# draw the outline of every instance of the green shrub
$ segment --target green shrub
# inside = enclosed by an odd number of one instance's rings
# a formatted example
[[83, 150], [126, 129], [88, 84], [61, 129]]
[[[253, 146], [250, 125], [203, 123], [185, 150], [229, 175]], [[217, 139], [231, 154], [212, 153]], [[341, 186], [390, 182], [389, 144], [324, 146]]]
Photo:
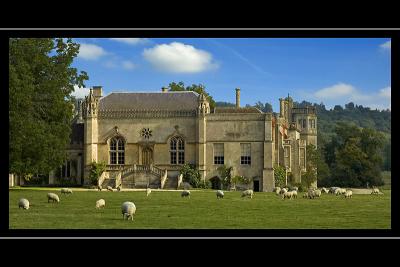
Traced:
[[285, 187], [286, 179], [286, 171], [285, 167], [277, 165], [276, 164], [274, 168], [275, 186], [278, 187]]
[[200, 186], [201, 180], [201, 176], [199, 170], [192, 164], [184, 164], [181, 169], [179, 173], [183, 174], [183, 182], [185, 182], [189, 183], [192, 187], [197, 188]]
[[98, 180], [102, 174], [106, 169], [106, 164], [103, 162], [98, 163], [94, 162], [91, 163], [90, 177], [90, 181], [92, 185], [96, 185], [98, 184]]

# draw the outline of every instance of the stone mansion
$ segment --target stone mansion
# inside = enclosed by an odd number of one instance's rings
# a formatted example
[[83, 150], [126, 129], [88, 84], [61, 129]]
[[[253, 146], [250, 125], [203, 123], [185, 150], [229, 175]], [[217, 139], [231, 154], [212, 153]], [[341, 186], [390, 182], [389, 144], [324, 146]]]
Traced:
[[204, 95], [186, 91], [172, 92], [164, 88], [158, 92], [116, 92], [103, 96], [102, 87], [94, 86], [84, 100], [79, 100], [72, 128], [71, 144], [68, 150], [69, 159], [63, 167], [49, 175], [49, 184], [54, 184], [59, 177], [71, 177], [81, 184], [89, 184], [90, 162], [106, 162], [107, 168], [98, 182], [103, 185], [120, 186], [127, 188], [141, 188], [149, 186], [155, 188], [177, 188], [180, 183], [179, 170], [184, 163], [194, 164], [200, 172], [202, 179], [210, 179], [214, 188], [218, 188], [220, 179], [217, 168], [222, 165], [233, 168], [232, 175], [244, 176], [252, 180], [251, 187], [256, 191], [272, 191], [274, 184], [274, 165], [278, 164], [286, 167], [291, 174], [291, 183], [300, 182], [301, 170], [305, 170], [306, 145], [310, 143], [317, 146], [317, 120], [315, 107], [299, 108], [293, 107], [293, 100], [289, 97], [280, 100], [280, 113], [265, 113], [254, 107], [240, 107], [240, 89], [236, 89], [236, 107], [216, 107], [213, 111]]

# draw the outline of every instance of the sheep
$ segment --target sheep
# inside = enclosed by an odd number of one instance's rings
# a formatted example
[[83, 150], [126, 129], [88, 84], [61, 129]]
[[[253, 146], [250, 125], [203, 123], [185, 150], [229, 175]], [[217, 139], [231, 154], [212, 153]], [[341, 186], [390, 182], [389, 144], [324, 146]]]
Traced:
[[19, 208], [28, 209], [29, 209], [29, 201], [27, 199], [23, 198], [22, 197], [19, 201], [18, 206], [19, 204]]
[[289, 191], [288, 190], [287, 188], [282, 188], [280, 192], [280, 194], [283, 194]]
[[149, 196], [151, 194], [151, 190], [152, 189], [148, 188], [146, 190], [146, 196]]
[[296, 191], [297, 192], [298, 191], [298, 187], [292, 187], [292, 191]]
[[253, 190], [249, 189], [244, 191], [243, 192], [241, 196], [241, 197], [245, 197], [246, 196], [252, 198], [253, 196]]
[[297, 190], [292, 190], [294, 191], [290, 191], [292, 192], [292, 196], [293, 198], [297, 198], [297, 193], [298, 195]]
[[71, 189], [67, 188], [61, 188], [61, 194], [72, 194], [73, 193]]
[[275, 192], [277, 194], [275, 195], [280, 195], [281, 189], [278, 187]]
[[102, 186], [100, 185], [97, 186], [98, 191], [102, 191]]
[[225, 197], [224, 196], [224, 195], [223, 191], [219, 190], [217, 190], [216, 193], [217, 199]]
[[329, 193], [329, 190], [324, 187], [321, 189], [322, 194], [323, 193]]
[[133, 215], [134, 215], [136, 211], [136, 207], [134, 203], [132, 202], [127, 202], [129, 201], [122, 203], [121, 209], [124, 221], [126, 216], [127, 220], [129, 220], [129, 219], [133, 220]]
[[107, 186], [107, 191], [109, 191], [113, 192], [113, 188], [111, 186]]
[[335, 191], [335, 195], [341, 195], [346, 193], [346, 189], [342, 188], [337, 188]]
[[308, 198], [309, 197], [308, 192], [306, 192], [303, 194], [303, 198]]
[[186, 197], [190, 198], [190, 191], [188, 190], [183, 190], [181, 194], [181, 197]]
[[285, 192], [283, 195], [282, 199], [289, 198], [287, 199], [291, 199], [293, 196], [293, 192], [294, 192], [296, 191], [291, 191], [289, 192]]
[[339, 189], [339, 187], [332, 187], [329, 189], [329, 193], [334, 194], [335, 194], [336, 189]]
[[104, 208], [105, 206], [105, 201], [104, 199], [100, 199], [96, 201], [96, 209]]
[[371, 194], [379, 194], [380, 190], [379, 192], [379, 188], [373, 188]]
[[49, 203], [51, 199], [53, 201], [53, 203], [55, 202], [59, 203], [60, 200], [58, 195], [53, 193], [49, 193], [47, 194], [48, 202]]
[[320, 197], [321, 195], [321, 190], [317, 189], [315, 190], [314, 191], [314, 196], [316, 197]]
[[309, 189], [307, 195], [309, 199], [314, 199], [316, 195], [315, 196], [315, 191], [313, 189]]
[[273, 190], [273, 192], [277, 192], [281, 190], [281, 188], [279, 187], [275, 187]]
[[345, 198], [352, 198], [352, 191], [351, 190], [347, 190], [345, 194], [344, 193]]

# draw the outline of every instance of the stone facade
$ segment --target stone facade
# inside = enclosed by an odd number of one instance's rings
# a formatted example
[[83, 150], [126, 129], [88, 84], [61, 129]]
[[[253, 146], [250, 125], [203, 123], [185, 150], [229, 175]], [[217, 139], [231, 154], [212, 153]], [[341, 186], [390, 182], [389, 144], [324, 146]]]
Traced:
[[[106, 162], [107, 172], [102, 179], [102, 183], [109, 183], [113, 186], [138, 187], [148, 186], [159, 187], [167, 186], [174, 187], [178, 182], [179, 171], [183, 163], [192, 163], [199, 169], [202, 179], [218, 179], [219, 174], [217, 168], [223, 164], [234, 167], [232, 175], [244, 176], [253, 179], [252, 187], [257, 191], [272, 191], [274, 184], [274, 175], [273, 168], [275, 164], [286, 166], [292, 174], [292, 183], [301, 181], [300, 169], [305, 169], [305, 150], [308, 143], [317, 144], [316, 119], [315, 109], [311, 107], [303, 109], [294, 108], [291, 98], [280, 99], [280, 114], [264, 113], [256, 108], [240, 108], [240, 88], [236, 89], [236, 107], [211, 109], [205, 96], [192, 92], [169, 92], [165, 89], [160, 92], [148, 93], [133, 92], [125, 93], [112, 93], [103, 97], [101, 87], [93, 87], [85, 100], [78, 103], [75, 122], [75, 134], [69, 152], [73, 164], [69, 173], [74, 172], [78, 183], [89, 183], [89, 166], [91, 162]], [[165, 176], [166, 181], [161, 178]]]

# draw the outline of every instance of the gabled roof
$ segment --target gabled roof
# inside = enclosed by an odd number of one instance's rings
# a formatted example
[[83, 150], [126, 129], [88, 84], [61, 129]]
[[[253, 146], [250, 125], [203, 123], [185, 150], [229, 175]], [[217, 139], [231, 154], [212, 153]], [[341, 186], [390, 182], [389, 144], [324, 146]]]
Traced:
[[118, 92], [112, 93], [100, 99], [99, 110], [170, 110], [195, 110], [198, 105], [198, 94], [191, 91], [181, 91], [177, 92]]

